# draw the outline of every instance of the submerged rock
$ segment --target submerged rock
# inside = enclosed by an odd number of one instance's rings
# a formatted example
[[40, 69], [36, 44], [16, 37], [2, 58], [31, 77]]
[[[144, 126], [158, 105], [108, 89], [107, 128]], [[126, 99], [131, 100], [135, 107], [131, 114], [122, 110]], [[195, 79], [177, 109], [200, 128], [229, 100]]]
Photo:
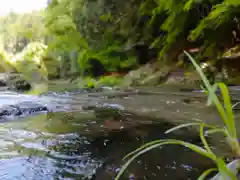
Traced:
[[15, 105], [7, 105], [1, 108], [0, 111], [0, 120], [6, 120], [10, 118], [22, 117], [26, 117], [26, 116], [38, 113], [48, 112], [48, 108], [47, 107], [40, 104], [38, 104], [30, 102], [22, 102]]

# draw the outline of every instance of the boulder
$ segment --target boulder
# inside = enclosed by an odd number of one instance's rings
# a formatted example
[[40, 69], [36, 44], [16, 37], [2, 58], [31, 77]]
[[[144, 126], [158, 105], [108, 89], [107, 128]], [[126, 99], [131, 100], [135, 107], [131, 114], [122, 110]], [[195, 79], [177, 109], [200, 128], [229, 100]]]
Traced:
[[0, 87], [10, 90], [25, 91], [30, 90], [31, 88], [31, 86], [29, 82], [27, 82], [21, 74], [11, 73], [12, 74], [0, 73]]
[[159, 71], [143, 79], [140, 83], [142, 85], [157, 85], [163, 81], [163, 80], [166, 75], [166, 73]]
[[154, 74], [155, 72], [155, 70], [152, 65], [148, 64], [145, 65], [136, 70], [131, 71], [124, 77], [123, 82], [123, 86], [137, 85], [141, 84], [141, 80], [142, 81], [146, 78]]
[[9, 120], [9, 118], [13, 118], [15, 119], [17, 117], [26, 117], [26, 116], [42, 112], [44, 112], [48, 111], [48, 108], [42, 105], [25, 101], [27, 102], [22, 102], [18, 104], [14, 105], [8, 105], [1, 107], [0, 112], [0, 121]]
[[138, 85], [142, 85], [153, 86], [161, 84], [166, 82], [168, 80], [171, 85], [170, 78], [175, 70], [173, 69], [176, 69], [174, 65], [162, 64], [160, 63], [162, 62], [156, 62], [154, 63], [150, 63], [143, 66], [136, 70], [132, 71], [129, 72], [124, 78], [123, 82], [123, 86]]

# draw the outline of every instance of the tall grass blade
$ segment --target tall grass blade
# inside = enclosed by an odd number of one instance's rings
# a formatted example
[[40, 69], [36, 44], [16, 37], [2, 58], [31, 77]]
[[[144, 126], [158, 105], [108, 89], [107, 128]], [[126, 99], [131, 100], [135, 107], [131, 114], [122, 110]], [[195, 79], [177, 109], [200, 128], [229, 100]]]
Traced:
[[183, 128], [185, 128], [191, 126], [198, 126], [202, 123], [188, 123], [180, 125], [179, 125], [172, 128], [166, 131], [165, 134], [167, 134], [180, 129]]
[[216, 162], [221, 178], [224, 180], [237, 180], [237, 178], [233, 172], [228, 168], [226, 164], [223, 160], [224, 159], [218, 158], [217, 157]]
[[211, 149], [210, 148], [207, 142], [205, 137], [204, 136], [204, 126], [202, 123], [200, 126], [200, 137], [202, 142], [204, 146], [207, 151], [215, 156]]
[[227, 134], [225, 129], [221, 128], [216, 128], [214, 129], [206, 130], [205, 133], [205, 135], [210, 135], [216, 133], [222, 133], [226, 136], [228, 136], [228, 134]]
[[[216, 93], [218, 86], [218, 85], [216, 82], [213, 86], [212, 84], [212, 88], [211, 86], [213, 93]], [[207, 102], [207, 106], [211, 106], [213, 102], [212, 103], [212, 99], [211, 96], [208, 96]], [[204, 92], [208, 95], [207, 91], [205, 90]]]
[[119, 179], [123, 173], [131, 163], [133, 161], [138, 157], [143, 154], [155, 148], [160, 147], [164, 145], [173, 144], [181, 145], [190, 149], [194, 151], [215, 161], [215, 155], [208, 152], [204, 149], [203, 148], [196, 145], [179, 140], [169, 139], [165, 140], [162, 140], [162, 142], [160, 142], [144, 149], [138, 152], [127, 161], [122, 167], [120, 171], [115, 179], [115, 180], [119, 180]]
[[216, 126], [200, 123], [185, 123], [187, 124], [182, 124], [169, 129], [169, 130], [166, 131], [165, 134], [168, 134], [174, 131], [179, 130], [179, 129], [188, 127], [193, 126], [200, 126], [201, 124], [205, 127], [209, 128], [214, 129], [218, 128], [218, 126]]
[[156, 141], [152, 141], [141, 146], [135, 150], [126, 155], [123, 159], [124, 160], [135, 154], [140, 151], [148, 147], [165, 141], [167, 140], [154, 140]]
[[203, 180], [211, 173], [215, 171], [218, 171], [217, 168], [211, 168], [206, 170], [198, 177], [198, 179], [196, 180]]
[[228, 119], [226, 114], [224, 108], [220, 102], [220, 101], [213, 90], [214, 90], [211, 86], [208, 80], [204, 74], [202, 70], [198, 64], [196, 62], [191, 56], [190, 54], [185, 51], [184, 52], [188, 57], [196, 69], [205, 85], [209, 94], [209, 98], [211, 98], [213, 103], [214, 103], [218, 111], [221, 116], [222, 120], [223, 118], [224, 123], [227, 123]]
[[[212, 151], [208, 144], [206, 139], [204, 135], [204, 127], [210, 128], [210, 130], [206, 131], [206, 134], [223, 133], [227, 137], [233, 150], [238, 150], [236, 155], [240, 154], [240, 149], [239, 144], [237, 140], [237, 136], [232, 106], [227, 87], [223, 83], [219, 83], [211, 85], [200, 67], [192, 57], [185, 51], [184, 52], [189, 58], [199, 74], [206, 88], [205, 92], [208, 96], [207, 106], [208, 105], [214, 104], [216, 107], [226, 127], [227, 128], [221, 128], [217, 126], [208, 125], [201, 122], [199, 123], [190, 123], [184, 124], [174, 127], [170, 129], [165, 132], [167, 134], [174, 131], [179, 129], [184, 128], [191, 126], [195, 126], [200, 125], [200, 137], [203, 144], [204, 148], [190, 143], [179, 140], [172, 139], [158, 140], [145, 144], [139, 148], [125, 156], [124, 159], [130, 158], [122, 167], [115, 180], [119, 179], [123, 173], [131, 163], [134, 160], [139, 156], [155, 148], [170, 144], [174, 144], [181, 145], [209, 158], [214, 161], [218, 168], [219, 173], [221, 177], [225, 180], [230, 178], [232, 180], [236, 180], [236, 177], [230, 169], [228, 168], [223, 159], [217, 157]], [[198, 179], [199, 180], [203, 179], [212, 172], [218, 169], [215, 168], [205, 170], [202, 174]], [[220, 88], [223, 99], [224, 107], [216, 94], [217, 87]]]
[[224, 104], [226, 112], [228, 119], [226, 123], [224, 124], [226, 125], [228, 129], [231, 134], [232, 137], [236, 138], [237, 136], [235, 125], [234, 115], [233, 113], [231, 100], [229, 94], [228, 89], [226, 85], [222, 83], [218, 83], [219, 88], [220, 88], [223, 99], [224, 100]]
[[232, 107], [233, 110], [236, 106], [240, 104], [240, 102], [235, 103]]

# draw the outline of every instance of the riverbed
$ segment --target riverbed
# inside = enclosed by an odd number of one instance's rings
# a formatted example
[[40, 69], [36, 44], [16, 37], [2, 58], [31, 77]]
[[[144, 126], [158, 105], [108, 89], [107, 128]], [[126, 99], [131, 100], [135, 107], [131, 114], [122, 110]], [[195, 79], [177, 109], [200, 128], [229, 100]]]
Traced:
[[[70, 91], [56, 92], [52, 91], [39, 96], [27, 95], [10, 92], [0, 92], [0, 102], [4, 105], [28, 102], [25, 106], [31, 107], [37, 103], [48, 107], [48, 111], [30, 114], [22, 117], [14, 116], [9, 120], [1, 121], [0, 132], [0, 152], [1, 158], [0, 179], [5, 180], [53, 180], [57, 179], [76, 180], [113, 180], [123, 163], [122, 158], [131, 151], [152, 140], [171, 138], [179, 139], [201, 145], [197, 129], [188, 129], [180, 130], [175, 133], [167, 135], [163, 132], [178, 124], [202, 120], [211, 124], [221, 124], [214, 107], [206, 107], [206, 97], [200, 92], [186, 92], [181, 88], [164, 86], [160, 88], [139, 87], [123, 90], [107, 88], [101, 91], [81, 90], [75, 89]], [[130, 167], [121, 179], [142, 180], [195, 180], [204, 170], [215, 166], [211, 161], [188, 149], [175, 145], [171, 145], [156, 149], [137, 159]], [[216, 147], [227, 147], [220, 140], [212, 138], [208, 140]], [[220, 148], [223, 155], [228, 153], [227, 148]], [[235, 93], [234, 97], [238, 99], [237, 88], [231, 92]]]

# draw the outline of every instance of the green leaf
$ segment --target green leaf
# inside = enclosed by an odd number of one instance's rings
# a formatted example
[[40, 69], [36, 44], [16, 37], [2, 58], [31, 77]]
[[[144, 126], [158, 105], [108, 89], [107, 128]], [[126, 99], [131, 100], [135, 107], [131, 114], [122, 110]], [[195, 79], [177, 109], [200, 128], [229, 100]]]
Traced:
[[122, 167], [120, 171], [115, 179], [115, 180], [119, 180], [119, 179], [123, 173], [131, 163], [134, 160], [141, 155], [153, 149], [164, 145], [173, 144], [181, 145], [190, 149], [198, 153], [211, 159], [215, 161], [215, 155], [212, 154], [208, 152], [204, 149], [196, 145], [179, 140], [169, 139], [165, 140], [158, 140], [160, 141], [156, 144], [152, 145], [149, 147], [147, 147], [142, 150], [138, 152], [125, 163]]
[[[199, 126], [203, 123], [185, 123], [187, 124], [182, 124], [174, 127], [166, 131], [165, 134], [167, 134], [182, 128], [185, 128], [191, 126]], [[214, 129], [218, 127], [216, 126], [205, 124], [203, 124], [204, 127], [213, 128], [214, 128]]]
[[195, 0], [188, 0], [186, 4], [184, 5], [183, 10], [185, 11], [189, 11], [192, 7], [195, 1], [196, 3], [196, 0]]
[[135, 154], [140, 151], [148, 147], [159, 143], [164, 141], [166, 140], [154, 140], [156, 141], [152, 141], [141, 146], [135, 150], [125, 156], [123, 159], [124, 160], [128, 158], [134, 154]]
[[227, 166], [225, 162], [224, 163], [223, 159], [219, 158], [218, 157], [216, 161], [219, 171], [220, 175], [224, 180], [228, 179], [231, 180], [229, 179], [233, 180], [237, 180], [237, 178], [233, 173]]
[[[207, 106], [211, 106], [212, 104], [212, 100], [211, 96], [209, 96], [208, 95]], [[212, 92], [214, 92], [215, 93], [218, 87], [218, 85], [216, 82], [213, 86], [212, 84]]]
[[180, 129], [183, 128], [185, 128], [191, 126], [198, 126], [202, 123], [189, 123], [185, 124], [182, 124], [174, 127], [166, 131], [165, 134], [167, 134]]
[[226, 130], [222, 128], [214, 128], [216, 129], [207, 130], [206, 129], [205, 134], [208, 135], [216, 133], [223, 133], [226, 137], [227, 135]]
[[226, 85], [222, 83], [218, 83], [219, 88], [221, 89], [221, 93], [224, 100], [224, 105], [226, 110], [227, 118], [228, 118], [226, 123], [225, 121], [225, 123], [226, 125], [229, 131], [229, 132], [233, 138], [237, 138], [237, 136], [235, 124], [234, 116], [232, 108], [232, 105], [228, 91], [228, 89]]
[[200, 67], [196, 62], [191, 56], [190, 54], [185, 51], [183, 52], [187, 55], [194, 66], [199, 74], [203, 82], [206, 87], [209, 94], [209, 98], [211, 98], [211, 100], [215, 105], [216, 106], [218, 111], [221, 116], [221, 117], [225, 124], [229, 123], [228, 122], [228, 119], [224, 108], [220, 102], [219, 98], [218, 98], [213, 90], [214, 90], [211, 86], [208, 80], [204, 74], [201, 68]]
[[200, 137], [203, 144], [206, 150], [210, 153], [215, 156], [215, 159], [216, 157], [210, 148], [205, 138], [204, 133], [204, 124], [200, 124]]
[[215, 171], [218, 171], [217, 168], [211, 168], [207, 170], [206, 170], [199, 176], [197, 180], [203, 180], [211, 173]]

